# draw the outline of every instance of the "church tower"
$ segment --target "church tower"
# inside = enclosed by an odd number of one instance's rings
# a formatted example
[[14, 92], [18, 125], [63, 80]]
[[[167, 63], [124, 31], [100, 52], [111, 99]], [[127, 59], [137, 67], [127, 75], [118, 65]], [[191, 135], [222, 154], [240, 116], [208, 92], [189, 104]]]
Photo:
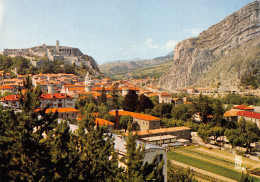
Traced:
[[90, 92], [91, 90], [92, 84], [92, 80], [90, 75], [88, 71], [87, 72], [85, 78], [85, 92]]
[[87, 72], [85, 78], [85, 85], [92, 85], [92, 80], [90, 75], [88, 71]]
[[59, 52], [59, 40], [56, 40], [56, 51]]

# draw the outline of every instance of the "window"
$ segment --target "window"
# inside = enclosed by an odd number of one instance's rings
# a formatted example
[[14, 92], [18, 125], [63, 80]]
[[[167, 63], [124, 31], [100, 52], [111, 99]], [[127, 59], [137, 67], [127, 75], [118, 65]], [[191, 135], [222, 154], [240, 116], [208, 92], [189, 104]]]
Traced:
[[156, 122], [153, 123], [155, 127], [156, 123]]

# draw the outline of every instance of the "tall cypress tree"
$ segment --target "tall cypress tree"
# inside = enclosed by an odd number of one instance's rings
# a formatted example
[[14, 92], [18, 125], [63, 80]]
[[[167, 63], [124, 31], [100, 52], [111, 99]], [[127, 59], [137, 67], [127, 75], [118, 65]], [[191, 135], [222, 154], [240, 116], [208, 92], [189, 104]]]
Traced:
[[124, 164], [125, 164], [126, 168], [123, 174], [123, 181], [133, 182], [138, 181], [163, 181], [164, 178], [162, 170], [164, 162], [165, 161], [161, 161], [159, 164], [156, 155], [154, 159], [151, 163], [145, 162], [145, 164], [143, 160], [145, 155], [145, 143], [140, 143], [137, 147], [137, 135], [133, 135], [131, 123], [129, 121], [128, 126], [128, 135], [125, 139], [126, 143], [126, 154], [119, 160]]
[[77, 131], [77, 147], [79, 155], [79, 160], [77, 165], [79, 173], [79, 179], [85, 181], [105, 181], [108, 179], [113, 179], [113, 177], [117, 175], [117, 169], [118, 171], [117, 162], [117, 158], [114, 154], [114, 148], [113, 139], [111, 135], [106, 132], [106, 127], [102, 126], [96, 125], [94, 121], [94, 117], [88, 114], [86, 118], [85, 116], [79, 124], [79, 128]]
[[135, 90], [130, 90], [128, 94], [125, 96], [123, 104], [123, 109], [127, 111], [132, 111], [132, 112], [136, 111], [138, 102], [138, 95], [137, 95]]

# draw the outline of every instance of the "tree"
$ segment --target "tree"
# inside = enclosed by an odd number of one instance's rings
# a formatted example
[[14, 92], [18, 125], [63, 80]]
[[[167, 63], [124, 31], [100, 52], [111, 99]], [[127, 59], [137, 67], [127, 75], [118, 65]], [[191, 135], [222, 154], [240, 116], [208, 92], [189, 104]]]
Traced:
[[120, 125], [124, 130], [125, 128], [125, 132], [127, 130], [127, 126], [129, 122], [132, 124], [133, 124], [133, 117], [129, 115], [122, 115], [119, 122]]
[[198, 100], [194, 105], [194, 106], [197, 112], [199, 112], [200, 115], [203, 123], [205, 123], [208, 121], [208, 117], [211, 113], [212, 115], [212, 109], [210, 105], [210, 102], [207, 96], [202, 96], [201, 93]]
[[214, 103], [213, 106], [213, 121], [219, 126], [223, 126], [223, 116], [225, 111], [224, 110], [221, 102], [219, 102], [221, 101], [217, 99]]
[[186, 121], [191, 118], [192, 118], [193, 114], [195, 114], [192, 105], [180, 104], [182, 105], [177, 105], [172, 108], [171, 114], [174, 119]]
[[151, 96], [150, 98], [153, 103], [154, 106], [158, 104], [159, 104], [159, 97], [157, 96]]
[[223, 135], [221, 134], [225, 134], [222, 132], [224, 132], [223, 128], [219, 126], [214, 126], [216, 127], [211, 127], [209, 130], [209, 135], [214, 137], [214, 140], [216, 144], [217, 142], [217, 138], [221, 136]]
[[162, 104], [158, 104], [153, 108], [152, 113], [154, 116], [162, 118], [170, 118], [171, 116], [171, 111], [173, 107], [173, 104], [172, 104], [160, 103]]
[[108, 109], [104, 103], [101, 103], [100, 107], [99, 105], [98, 108], [98, 118], [103, 118], [104, 120], [105, 115], [109, 114], [108, 113]]
[[[112, 135], [106, 133], [106, 126], [100, 126], [95, 124], [94, 119], [91, 115], [85, 115], [88, 116], [83, 118], [79, 125], [79, 129], [77, 131], [77, 138], [76, 147], [78, 150], [79, 160], [77, 163], [78, 178], [83, 181], [111, 181], [115, 177], [116, 177], [119, 169], [117, 165], [118, 165], [117, 157], [114, 153], [114, 148], [113, 139]], [[111, 156], [115, 156], [111, 158]]]
[[112, 109], [118, 110], [119, 109], [118, 96], [119, 98], [118, 93], [118, 89], [117, 85], [114, 85], [112, 95], [112, 106], [111, 104]]
[[145, 153], [145, 144], [141, 144], [141, 143], [137, 146], [136, 140], [137, 136], [132, 134], [132, 126], [130, 122], [128, 124], [128, 136], [124, 138], [126, 142], [126, 153], [120, 160], [126, 167], [126, 169], [123, 175], [123, 181], [127, 181], [131, 182], [138, 181], [163, 181], [164, 177], [162, 171], [163, 166], [164, 162], [163, 160], [159, 163], [156, 157], [154, 159], [152, 163], [145, 162], [143, 161]]
[[260, 138], [260, 131], [256, 124], [250, 121], [247, 121], [243, 118], [242, 117], [239, 121], [239, 127], [236, 129], [228, 129], [225, 131], [225, 135], [229, 141], [231, 143], [232, 147], [237, 146], [241, 146], [246, 145], [244, 146], [248, 149], [247, 150], [246, 152], [251, 151], [251, 143], [257, 142]]
[[209, 143], [210, 132], [209, 129], [210, 129], [210, 125], [202, 123], [201, 123], [198, 130], [198, 135], [202, 138], [203, 142], [208, 143]]
[[138, 99], [138, 95], [137, 95], [135, 90], [129, 90], [129, 93], [125, 96], [123, 105], [123, 109], [127, 111], [135, 112], [137, 107]]
[[244, 145], [246, 146], [247, 150], [246, 152], [251, 152], [251, 143], [257, 142], [260, 138], [260, 131], [257, 125], [251, 121], [245, 121], [244, 117], [243, 119], [242, 117], [239, 122], [240, 134], [243, 140], [242, 140]]
[[104, 87], [102, 87], [101, 96], [100, 96], [98, 104], [100, 105], [103, 104], [101, 103], [106, 104], [107, 100], [107, 98], [106, 91]]
[[63, 68], [65, 73], [68, 74], [75, 74], [75, 68], [70, 64], [65, 64]]
[[140, 95], [138, 104], [137, 108], [137, 112], [145, 112], [145, 109], [152, 109], [154, 106], [153, 102], [151, 101], [149, 97], [148, 97], [143, 94], [141, 95]]

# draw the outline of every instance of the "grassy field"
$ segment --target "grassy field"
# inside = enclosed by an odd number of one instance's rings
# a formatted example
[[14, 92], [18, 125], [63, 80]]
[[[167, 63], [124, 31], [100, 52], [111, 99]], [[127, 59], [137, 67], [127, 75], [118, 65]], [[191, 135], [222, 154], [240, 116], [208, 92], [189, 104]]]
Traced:
[[[198, 150], [199, 148], [190, 147], [184, 148], [185, 147], [181, 147], [179, 148], [178, 148], [168, 152], [168, 159], [171, 159], [185, 164], [188, 165], [201, 169], [229, 178], [236, 180], [240, 180], [241, 172], [234, 169], [234, 159], [229, 157], [225, 157], [225, 152], [221, 150], [219, 154], [218, 151], [210, 151], [210, 153], [206, 152], [202, 150]], [[254, 167], [257, 162], [251, 161], [253, 162], [249, 164], [248, 159], [246, 164], [247, 165], [243, 164], [244, 167], [250, 168]], [[255, 181], [260, 181], [260, 178], [257, 178], [253, 177]], [[219, 155], [214, 155], [214, 153], [218, 154]], [[223, 155], [223, 157], [220, 156]]]

